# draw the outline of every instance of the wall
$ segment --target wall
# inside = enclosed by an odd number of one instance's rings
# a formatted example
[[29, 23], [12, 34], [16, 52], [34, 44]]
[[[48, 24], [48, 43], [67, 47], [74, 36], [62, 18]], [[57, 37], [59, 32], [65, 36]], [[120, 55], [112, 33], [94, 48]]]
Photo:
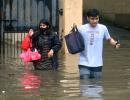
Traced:
[[111, 21], [122, 26], [126, 27], [126, 28], [130, 27], [130, 21], [128, 21], [129, 19], [130, 14], [130, 10], [128, 9], [130, 9], [130, 5], [128, 4], [130, 4], [130, 0], [84, 0], [83, 3], [84, 1], [83, 5], [84, 3], [83, 7], [84, 5], [83, 9], [85, 13], [87, 9], [91, 8], [95, 8], [99, 9], [102, 14], [104, 18], [105, 19], [109, 21]]
[[[83, 12], [82, 6], [83, 8], [82, 0], [59, 0], [59, 9], [63, 9], [63, 15], [60, 15], [59, 18], [59, 27], [60, 25], [59, 31], [62, 35], [61, 36], [63, 39], [65, 35], [69, 33], [69, 31], [70, 31], [73, 24], [74, 23], [78, 24], [76, 25], [78, 26], [82, 24], [82, 10]], [[63, 50], [64, 48], [66, 53], [67, 51], [67, 50], [64, 39], [63, 40]]]

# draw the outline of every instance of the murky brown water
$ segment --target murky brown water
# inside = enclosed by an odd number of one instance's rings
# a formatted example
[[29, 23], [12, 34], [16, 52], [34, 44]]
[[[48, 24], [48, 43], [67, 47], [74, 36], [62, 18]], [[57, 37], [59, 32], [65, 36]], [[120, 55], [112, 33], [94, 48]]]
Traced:
[[[79, 76], [77, 67], [78, 55], [73, 55], [67, 54], [66, 57], [61, 59], [62, 63], [60, 67], [59, 71], [37, 71], [33, 70], [33, 68], [31, 64], [28, 66], [24, 66], [22, 62], [18, 59], [6, 59], [6, 63], [5, 64], [1, 63], [3, 62], [1, 57], [0, 70], [0, 100], [130, 100], [130, 35], [129, 31], [122, 30], [117, 28], [113, 28], [112, 27], [111, 32], [115, 32], [119, 37], [122, 45], [120, 49], [116, 50], [107, 43], [104, 44], [104, 61], [103, 72], [103, 76], [101, 80], [79, 80]], [[117, 33], [120, 32], [120, 34]]]

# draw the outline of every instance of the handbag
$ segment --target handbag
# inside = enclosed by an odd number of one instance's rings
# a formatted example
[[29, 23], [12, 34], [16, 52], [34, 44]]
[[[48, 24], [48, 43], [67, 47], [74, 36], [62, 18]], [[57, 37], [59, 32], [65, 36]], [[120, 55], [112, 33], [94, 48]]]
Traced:
[[75, 24], [69, 34], [65, 35], [65, 39], [68, 51], [70, 52], [68, 53], [74, 54], [78, 53], [84, 50], [85, 46], [84, 44], [84, 40], [81, 34], [78, 30], [76, 25]]
[[28, 48], [32, 47], [30, 46], [31, 42], [31, 39], [29, 34], [27, 34], [22, 42], [20, 47], [24, 50], [28, 50]]
[[31, 51], [30, 47], [27, 51], [22, 52], [19, 56], [20, 58], [26, 62], [36, 61], [37, 60], [41, 59], [41, 54], [36, 50], [38, 49], [34, 49], [34, 51]]

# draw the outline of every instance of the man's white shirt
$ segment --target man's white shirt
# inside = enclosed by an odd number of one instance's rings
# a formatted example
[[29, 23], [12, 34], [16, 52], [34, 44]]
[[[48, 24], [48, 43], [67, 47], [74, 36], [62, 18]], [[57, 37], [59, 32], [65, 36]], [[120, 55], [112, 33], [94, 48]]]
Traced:
[[78, 29], [82, 36], [83, 36], [85, 45], [85, 50], [80, 53], [79, 64], [80, 65], [88, 66], [90, 67], [94, 67], [103, 66], [102, 52], [103, 48], [103, 43], [104, 37], [106, 40], [110, 39], [110, 35], [106, 26], [101, 24], [97, 24], [97, 26], [95, 27], [91, 27], [90, 24], [87, 24], [80, 26]]

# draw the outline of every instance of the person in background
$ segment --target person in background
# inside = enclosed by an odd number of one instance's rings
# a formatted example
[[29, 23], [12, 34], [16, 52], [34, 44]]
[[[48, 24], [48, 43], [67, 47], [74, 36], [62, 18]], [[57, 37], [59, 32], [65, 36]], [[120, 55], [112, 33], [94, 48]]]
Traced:
[[20, 46], [20, 47], [23, 51], [27, 51], [30, 47], [31, 48], [32, 43], [30, 42], [32, 42], [31, 38], [34, 33], [34, 30], [31, 28], [30, 27], [27, 31], [27, 33]]
[[80, 53], [80, 57], [78, 66], [79, 66], [80, 79], [98, 78], [101, 78], [103, 63], [102, 55], [103, 47], [103, 42], [104, 38], [112, 45], [116, 47], [114, 48], [118, 48], [120, 47], [120, 43], [112, 38], [110, 35], [106, 26], [102, 24], [99, 24], [99, 11], [96, 9], [89, 9], [87, 13], [87, 17], [88, 23], [79, 27], [78, 29], [82, 36], [83, 36], [85, 45], [85, 50]]
[[29, 28], [29, 32], [27, 33], [31, 36], [30, 37], [34, 34], [34, 30], [31, 28]]
[[41, 55], [41, 59], [36, 61], [33, 61], [33, 63], [35, 70], [47, 70], [45, 69], [49, 70], [52, 69], [57, 70], [58, 68], [58, 51], [59, 51], [61, 47], [61, 43], [59, 39], [58, 35], [53, 32], [52, 32], [51, 28], [51, 24], [47, 21], [48, 20], [42, 19], [39, 24], [39, 30], [32, 35], [32, 48], [36, 48]]

